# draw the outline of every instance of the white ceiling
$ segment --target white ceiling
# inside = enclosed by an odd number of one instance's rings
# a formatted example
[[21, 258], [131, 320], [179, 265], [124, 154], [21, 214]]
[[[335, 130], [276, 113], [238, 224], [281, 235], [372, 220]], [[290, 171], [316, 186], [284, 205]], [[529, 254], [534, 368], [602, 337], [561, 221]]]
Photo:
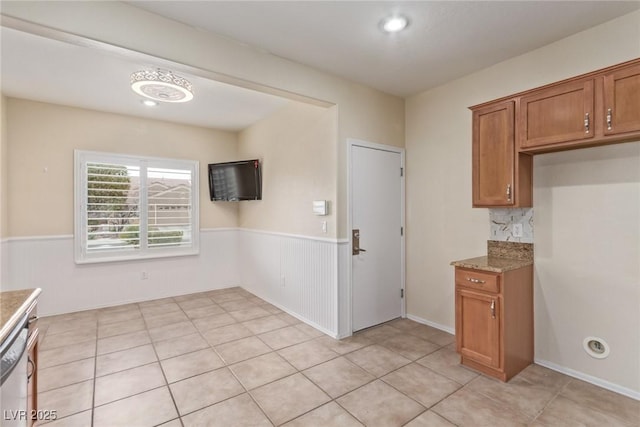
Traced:
[[[294, 61], [312, 66], [399, 96], [411, 95], [532, 50], [640, 8], [639, 1], [392, 1], [233, 1], [130, 1], [134, 5], [198, 28], [226, 36]], [[391, 13], [402, 13], [412, 21], [407, 30], [395, 35], [383, 34], [378, 28], [379, 21]]]
[[[130, 75], [135, 71], [148, 68], [153, 69], [161, 65], [147, 60], [133, 60], [91, 48], [78, 46], [3, 27], [0, 32], [2, 57], [1, 66], [1, 83], [2, 93], [7, 96], [161, 120], [232, 131], [242, 130], [290, 102], [282, 98], [226, 84], [176, 71], [180, 75], [187, 78], [193, 85], [195, 97], [191, 102], [179, 104], [162, 103], [154, 108], [141, 105], [141, 97], [132, 91], [129, 84]], [[162, 62], [162, 68], [166, 68], [166, 64]]]

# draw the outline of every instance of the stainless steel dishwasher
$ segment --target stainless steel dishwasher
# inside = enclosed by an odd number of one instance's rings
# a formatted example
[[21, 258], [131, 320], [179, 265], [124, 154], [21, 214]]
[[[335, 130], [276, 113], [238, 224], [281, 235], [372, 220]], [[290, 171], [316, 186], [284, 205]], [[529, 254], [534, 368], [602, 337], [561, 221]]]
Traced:
[[27, 427], [27, 363], [28, 355], [26, 350], [28, 337], [27, 316], [25, 315], [18, 323], [0, 346], [0, 353], [1, 357], [0, 368], [0, 427]]

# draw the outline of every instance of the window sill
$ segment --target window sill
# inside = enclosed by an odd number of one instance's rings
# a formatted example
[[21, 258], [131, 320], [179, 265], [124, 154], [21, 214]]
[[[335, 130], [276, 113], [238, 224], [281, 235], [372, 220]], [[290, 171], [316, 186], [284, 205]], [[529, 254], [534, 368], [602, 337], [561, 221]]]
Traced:
[[199, 255], [199, 249], [195, 249], [189, 251], [171, 252], [147, 254], [143, 255], [124, 255], [108, 257], [82, 258], [76, 258], [75, 263], [79, 265], [88, 264], [95, 264], [115, 262], [123, 262], [145, 260], [145, 261], [157, 259], [174, 257], [193, 256]]

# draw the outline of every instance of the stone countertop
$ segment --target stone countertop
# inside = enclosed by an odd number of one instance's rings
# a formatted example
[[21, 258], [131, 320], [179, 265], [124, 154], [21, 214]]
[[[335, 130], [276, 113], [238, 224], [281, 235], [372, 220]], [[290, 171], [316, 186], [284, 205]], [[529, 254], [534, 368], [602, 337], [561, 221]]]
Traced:
[[27, 289], [21, 290], [0, 292], [0, 343], [4, 341], [31, 305], [37, 298], [42, 291], [39, 287], [34, 289]]
[[507, 258], [488, 256], [483, 256], [451, 262], [451, 265], [458, 267], [467, 268], [498, 273], [502, 273], [508, 271], [517, 269], [531, 265], [533, 265], [533, 260], [526, 260]]

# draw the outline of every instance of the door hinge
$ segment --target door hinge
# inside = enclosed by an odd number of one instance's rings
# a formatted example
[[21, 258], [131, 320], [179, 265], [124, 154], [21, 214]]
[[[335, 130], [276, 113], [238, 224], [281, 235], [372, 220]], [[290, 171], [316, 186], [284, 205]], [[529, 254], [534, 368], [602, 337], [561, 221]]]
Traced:
[[404, 173], [404, 169], [402, 166], [400, 169], [400, 175], [401, 177], [405, 175], [403, 175]]
[[404, 230], [402, 226], [401, 229], [401, 236], [405, 235], [403, 234], [404, 232]]
[[404, 289], [401, 289], [401, 298], [404, 298]]

